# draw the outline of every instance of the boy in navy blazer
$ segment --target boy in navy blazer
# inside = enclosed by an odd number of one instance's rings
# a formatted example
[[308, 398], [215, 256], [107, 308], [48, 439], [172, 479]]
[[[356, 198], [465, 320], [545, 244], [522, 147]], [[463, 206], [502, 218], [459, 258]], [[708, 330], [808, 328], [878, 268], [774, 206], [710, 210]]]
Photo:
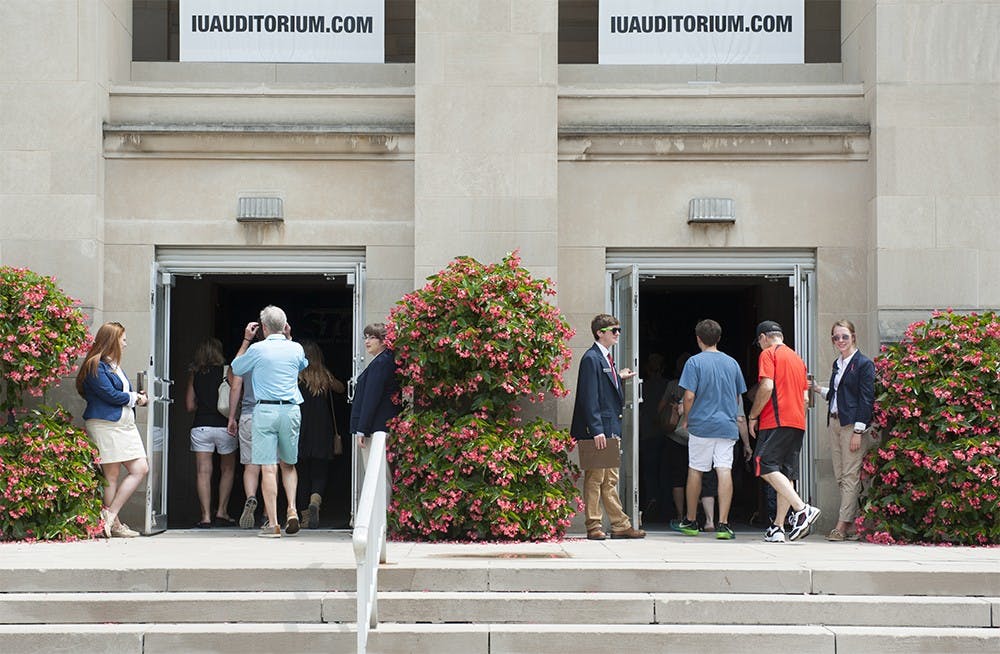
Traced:
[[[624, 396], [621, 386], [622, 382], [636, 374], [627, 368], [617, 371], [609, 349], [618, 342], [621, 329], [618, 319], [608, 314], [599, 314], [591, 321], [591, 330], [596, 343], [581, 357], [570, 435], [576, 440], [593, 440], [596, 449], [605, 449], [609, 438], [621, 439]], [[612, 530], [611, 538], [644, 538], [645, 531], [634, 529], [622, 508], [617, 489], [619, 474], [618, 467], [584, 470], [584, 492], [587, 538], [591, 540], [604, 540], [602, 504], [608, 515]]]

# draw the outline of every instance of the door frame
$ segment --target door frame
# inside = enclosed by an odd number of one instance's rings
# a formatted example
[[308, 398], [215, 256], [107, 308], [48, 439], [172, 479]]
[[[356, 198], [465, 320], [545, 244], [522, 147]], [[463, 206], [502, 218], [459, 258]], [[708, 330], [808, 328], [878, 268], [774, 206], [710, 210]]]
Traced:
[[[146, 435], [147, 452], [162, 452], [162, 460], [157, 467], [152, 465], [145, 481], [144, 534], [149, 535], [166, 530], [167, 522], [169, 418], [170, 388], [174, 383], [170, 378], [170, 290], [176, 276], [225, 275], [250, 275], [257, 276], [280, 275], [321, 275], [330, 278], [344, 276], [354, 293], [353, 305], [352, 370], [351, 385], [363, 369], [365, 354], [362, 332], [364, 321], [365, 248], [230, 248], [157, 246], [151, 268], [150, 307], [151, 333], [149, 363], [147, 371], [152, 408], [148, 413]], [[358, 457], [354, 456], [351, 469], [352, 479], [357, 475]], [[352, 493], [351, 516], [357, 507]]]
[[[789, 250], [765, 249], [608, 249], [606, 253], [606, 310], [612, 314], [626, 307], [620, 300], [621, 282], [626, 270], [633, 269], [638, 278], [646, 276], [667, 277], [785, 277], [793, 290], [795, 347], [810, 371], [817, 370], [815, 356], [817, 351], [816, 260], [816, 250], [799, 249]], [[800, 494], [810, 502], [816, 495], [815, 456], [817, 452], [817, 409], [807, 408], [807, 428], [800, 456]], [[635, 412], [643, 399], [637, 330], [639, 315], [639, 289], [636, 281], [630, 323], [635, 326], [634, 334], [624, 331], [618, 345], [620, 359], [626, 352], [633, 369], [640, 372], [634, 387], [637, 397]], [[635, 472], [631, 484], [626, 485], [623, 470], [619, 492], [624, 501], [631, 503], [631, 510], [626, 509], [634, 523], [638, 525], [638, 478]], [[638, 445], [638, 420], [633, 420], [629, 442]], [[629, 464], [637, 463], [637, 456]]]

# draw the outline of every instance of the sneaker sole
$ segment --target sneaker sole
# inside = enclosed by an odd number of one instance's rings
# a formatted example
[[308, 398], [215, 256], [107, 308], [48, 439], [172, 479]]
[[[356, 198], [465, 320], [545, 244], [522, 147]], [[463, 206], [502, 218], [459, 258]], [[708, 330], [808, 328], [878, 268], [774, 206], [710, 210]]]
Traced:
[[821, 515], [821, 510], [815, 507], [812, 508], [816, 508], [816, 512], [813, 516], [812, 520], [808, 520], [798, 533], [793, 529], [791, 533], [788, 534], [788, 540], [792, 542], [803, 539], [810, 535], [812, 526]]
[[244, 509], [239, 520], [239, 527], [245, 529], [253, 528], [255, 520], [254, 516], [256, 507], [256, 502], [251, 506], [245, 505]]
[[286, 523], [285, 532], [286, 534], [291, 535], [296, 534], [300, 528], [299, 521], [297, 516], [289, 516]]
[[723, 540], [732, 540], [736, 537], [734, 534], [730, 534], [723, 532], [716, 532], [716, 539]]
[[317, 529], [319, 525], [319, 507], [311, 503], [308, 507], [308, 527], [311, 529]]

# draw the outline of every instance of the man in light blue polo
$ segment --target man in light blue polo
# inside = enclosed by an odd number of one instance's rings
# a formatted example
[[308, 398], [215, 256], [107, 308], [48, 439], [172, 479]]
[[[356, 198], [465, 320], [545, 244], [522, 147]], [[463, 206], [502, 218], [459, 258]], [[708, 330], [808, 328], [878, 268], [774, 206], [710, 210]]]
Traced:
[[[252, 370], [256, 405], [253, 412], [252, 429], [252, 463], [261, 466], [261, 490], [268, 521], [257, 535], [268, 538], [278, 538], [281, 534], [280, 524], [277, 520], [277, 470], [280, 465], [283, 485], [290, 502], [284, 531], [290, 535], [299, 531], [299, 525], [295, 502], [297, 482], [296, 464], [301, 417], [299, 405], [304, 401], [298, 388], [298, 373], [309, 365], [301, 345], [292, 341], [286, 315], [280, 308], [270, 305], [261, 310], [259, 323], [251, 322], [247, 324], [241, 347], [231, 365], [233, 373], [241, 376]], [[253, 344], [258, 328], [263, 330], [264, 340]]]

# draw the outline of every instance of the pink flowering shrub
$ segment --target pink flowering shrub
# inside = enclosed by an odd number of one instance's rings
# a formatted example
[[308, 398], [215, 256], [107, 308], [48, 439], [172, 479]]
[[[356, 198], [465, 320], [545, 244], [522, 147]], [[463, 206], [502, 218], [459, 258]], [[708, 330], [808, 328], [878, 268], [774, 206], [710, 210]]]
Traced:
[[74, 370], [76, 360], [88, 351], [89, 334], [85, 315], [77, 308], [78, 302], [63, 293], [51, 277], [42, 276], [26, 269], [0, 267], [0, 404], [8, 411], [23, 405], [25, 393], [38, 397]]
[[571, 354], [566, 342], [574, 333], [557, 309], [545, 299], [554, 293], [551, 281], [533, 279], [515, 252], [496, 264], [484, 265], [468, 257], [457, 258], [422, 288], [405, 296], [390, 313], [387, 342], [395, 351], [404, 396], [413, 400], [393, 425], [388, 453], [394, 481], [389, 521], [393, 537], [426, 540], [547, 540], [562, 537], [574, 514], [583, 508], [574, 483], [580, 472], [567, 456], [574, 444], [568, 434], [540, 417], [525, 423], [518, 415], [519, 400], [542, 401], [547, 395], [566, 395], [562, 374], [568, 368]]
[[77, 307], [77, 302], [63, 293], [52, 279], [24, 269], [0, 267], [0, 442], [0, 540], [23, 539], [73, 539], [92, 536], [98, 532], [100, 503], [98, 477], [93, 466], [97, 453], [82, 430], [73, 426], [70, 415], [60, 408], [40, 408], [30, 411], [23, 409], [26, 396], [42, 397], [46, 390], [74, 371], [76, 360], [88, 350], [90, 339], [85, 316]]
[[863, 470], [870, 483], [868, 499], [858, 523], [867, 540], [886, 543], [943, 543], [969, 545], [1000, 544], [1000, 340], [1000, 317], [995, 313], [962, 315], [936, 312], [930, 321], [911, 324], [900, 343], [883, 347], [883, 356], [876, 361], [878, 384], [874, 424], [882, 428], [883, 442], [867, 456]]
[[93, 467], [97, 452], [82, 429], [73, 427], [70, 415], [59, 409], [32, 410], [15, 426], [0, 427], [0, 540], [36, 539], [41, 540], [71, 540], [93, 537], [100, 533], [99, 514], [101, 506], [98, 478]]

